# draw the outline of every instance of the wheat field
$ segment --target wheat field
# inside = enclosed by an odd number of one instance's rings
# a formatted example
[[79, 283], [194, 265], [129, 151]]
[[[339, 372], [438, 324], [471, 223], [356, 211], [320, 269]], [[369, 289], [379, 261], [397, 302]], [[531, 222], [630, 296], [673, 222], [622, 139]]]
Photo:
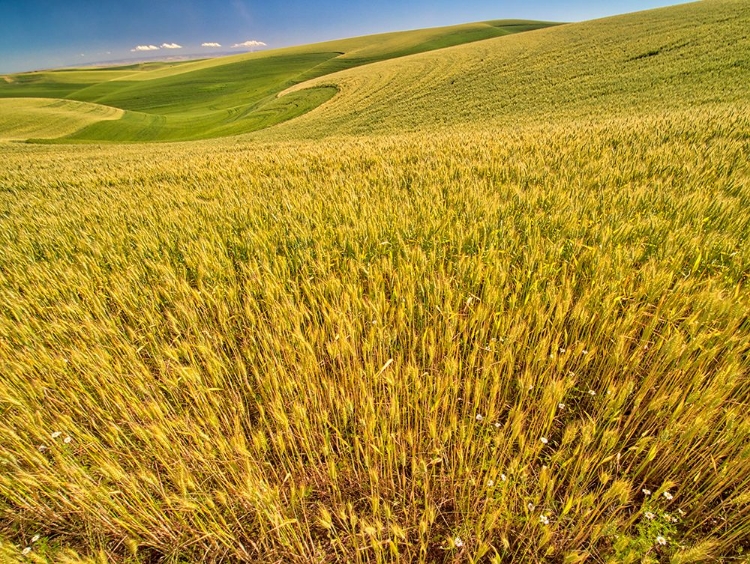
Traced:
[[[715, 1], [504, 37], [359, 68], [317, 79], [337, 86], [338, 95], [301, 118], [251, 135], [172, 144], [74, 145], [0, 143], [0, 560], [76, 564], [181, 562], [747, 562], [750, 549], [750, 212], [750, 93], [743, 78], [748, 76], [747, 3]], [[651, 103], [634, 75], [619, 83], [595, 64], [576, 99], [560, 94], [561, 112], [523, 112], [541, 75], [523, 76], [507, 112], [500, 96], [464, 88], [465, 114], [407, 91], [407, 85], [451, 84], [444, 71], [424, 63], [429, 57], [474, 61], [481, 51], [490, 66], [515, 66], [514, 42], [537, 42], [550, 52], [573, 36], [604, 46], [606, 36], [629, 25], [642, 31], [610, 40], [630, 58], [668, 20], [675, 29], [717, 44], [697, 74], [652, 55], [639, 60], [641, 78], [668, 75]], [[389, 100], [385, 81], [364, 101], [357, 81], [379, 80], [386, 72], [404, 82]], [[410, 64], [435, 71], [417, 81], [402, 69]], [[358, 107], [372, 118], [344, 117]]]
[[54, 139], [74, 132], [88, 125], [102, 121], [118, 120], [124, 112], [115, 108], [82, 102], [41, 98], [18, 98], [4, 99], [0, 98], [0, 141], [23, 141], [32, 136], [38, 139]]

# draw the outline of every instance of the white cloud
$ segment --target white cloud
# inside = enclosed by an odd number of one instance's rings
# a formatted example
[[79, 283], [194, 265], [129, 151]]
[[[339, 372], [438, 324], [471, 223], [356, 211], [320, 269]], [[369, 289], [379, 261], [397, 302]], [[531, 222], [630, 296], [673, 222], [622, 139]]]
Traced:
[[246, 47], [250, 48], [255, 47], [259, 47], [266, 46], [266, 44], [265, 43], [260, 41], [250, 40], [251, 41], [246, 41], [242, 43], [235, 44], [231, 47], [233, 48], [237, 48]]
[[159, 50], [159, 47], [158, 47], [154, 45], [140, 45], [131, 50], [131, 52], [148, 51]]
[[220, 44], [216, 42], [206, 42], [201, 44], [202, 47], [221, 47], [221, 44]]
[[175, 43], [165, 43], [161, 45], [162, 48], [167, 49], [180, 49], [183, 47], [182, 46]]

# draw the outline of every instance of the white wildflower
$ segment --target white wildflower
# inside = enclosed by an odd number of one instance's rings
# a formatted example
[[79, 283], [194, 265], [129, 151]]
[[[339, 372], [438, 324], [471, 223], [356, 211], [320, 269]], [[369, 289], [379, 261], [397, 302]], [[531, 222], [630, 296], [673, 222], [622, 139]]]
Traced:
[[24, 555], [28, 555], [31, 551], [32, 549], [29, 545], [22, 550], [22, 554]]
[[31, 542], [33, 543], [37, 542], [40, 538], [40, 536], [41, 535], [37, 534], [32, 537]]
[[582, 352], [583, 355], [587, 355], [589, 351], [585, 349], [583, 349]]
[[558, 409], [562, 410], [565, 409], [566, 405], [563, 403], [558, 403]]
[[72, 441], [73, 440], [71, 436], [66, 436], [63, 442], [66, 444], [70, 444]]
[[49, 449], [48, 448], [46, 445], [40, 445], [37, 447], [39, 452], [43, 452]]
[[549, 523], [549, 519], [546, 515], [542, 515], [541, 514], [540, 519], [541, 524], [546, 525], [550, 524]]
[[528, 510], [532, 512], [535, 510], [535, 507], [533, 503], [529, 502], [527, 505]]
[[663, 546], [667, 544], [667, 539], [662, 536], [657, 536], [656, 539], [656, 543]]
[[664, 493], [663, 491], [663, 495], [667, 500], [671, 500], [673, 499], [673, 495], [670, 492], [666, 491]]
[[655, 514], [649, 511], [647, 511], [644, 515], [645, 518], [649, 520], [653, 520], [655, 518]]
[[487, 486], [490, 487], [494, 486], [494, 481], [491, 479], [490, 478], [487, 482]]
[[476, 416], [476, 420], [478, 421], [482, 421], [484, 418], [481, 414], [477, 414]]
[[464, 544], [463, 540], [459, 537], [456, 537], [454, 540], [454, 545], [459, 548], [463, 546]]
[[507, 480], [507, 476], [504, 474], [500, 474], [500, 478], [503, 482]]
[[567, 351], [566, 350], [565, 348], [559, 348], [559, 353], [563, 354]]
[[52, 433], [51, 436], [52, 439], [56, 439], [63, 434], [62, 433], [61, 431], [56, 431]]
[[547, 443], [548, 445], [548, 439], [545, 437], [541, 437], [541, 439], [540, 439], [542, 443], [546, 445]]
[[588, 392], [588, 394], [592, 396], [592, 397], [596, 395], [596, 392], [592, 389], [591, 388]]
[[642, 488], [642, 493], [646, 496], [650, 496], [652, 492], [648, 489], [644, 488], [643, 490]]
[[494, 425], [496, 428], [500, 428], [501, 427], [501, 423], [499, 422], [495, 422]]

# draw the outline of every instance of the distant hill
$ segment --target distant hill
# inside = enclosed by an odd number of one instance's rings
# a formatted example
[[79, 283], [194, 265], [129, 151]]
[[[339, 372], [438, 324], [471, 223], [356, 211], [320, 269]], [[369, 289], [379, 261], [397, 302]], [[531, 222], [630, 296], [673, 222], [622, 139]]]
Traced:
[[[324, 86], [277, 98], [279, 92], [295, 84], [338, 71], [413, 54], [551, 26], [551, 23], [510, 20], [488, 22], [374, 35], [297, 47], [186, 62], [150, 62], [104, 68], [89, 68], [27, 73], [8, 76], [0, 83], [0, 98], [49, 98], [81, 101], [126, 110], [121, 119], [93, 124], [81, 129], [81, 121], [72, 116], [66, 135], [71, 139], [98, 141], [134, 141], [179, 140], [224, 136], [258, 130], [303, 114], [332, 97], [337, 90]], [[32, 132], [38, 116], [38, 102], [32, 102], [24, 125], [18, 131]], [[23, 104], [15, 102], [16, 122], [22, 122]], [[18, 137], [6, 127], [5, 131], [0, 131], [0, 138]], [[49, 129], [40, 124], [39, 138], [50, 136]], [[61, 133], [66, 129], [60, 123], [56, 130]]]
[[[574, 24], [502, 20], [352, 38], [297, 47], [185, 62], [150, 62], [118, 67], [37, 72], [6, 76], [0, 83], [0, 98], [16, 98], [6, 110], [0, 138], [56, 138], [61, 141], [102, 141], [125, 142], [185, 140], [244, 134], [265, 129], [260, 136], [268, 139], [398, 132], [464, 124], [549, 119], [564, 116], [595, 116], [602, 112], [626, 115], [633, 110], [659, 112], [665, 108], [690, 107], [719, 100], [729, 103], [746, 97], [750, 76], [750, 48], [746, 32], [750, 27], [750, 3], [733, 0], [712, 0]], [[105, 107], [93, 113], [90, 106], [55, 105], [55, 128], [40, 120], [40, 99], [83, 101], [120, 111], [116, 120]], [[73, 108], [87, 108], [85, 118], [76, 117]], [[21, 98], [33, 98], [26, 111]]]

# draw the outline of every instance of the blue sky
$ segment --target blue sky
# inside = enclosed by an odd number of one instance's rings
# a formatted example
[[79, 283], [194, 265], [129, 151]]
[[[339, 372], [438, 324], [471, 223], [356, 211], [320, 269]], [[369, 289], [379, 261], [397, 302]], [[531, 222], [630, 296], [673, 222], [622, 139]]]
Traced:
[[[559, 21], [578, 21], [679, 3], [679, 0], [623, 0], [611, 3], [592, 0], [378, 0], [288, 0], [283, 2], [251, 0], [0, 0], [0, 73], [7, 73], [120, 60], [146, 56], [164, 56], [239, 51], [245, 47], [232, 47], [247, 41], [260, 41], [272, 48], [388, 31], [447, 25], [492, 19], [519, 18]], [[222, 46], [201, 46], [206, 43], [215, 43]]]

